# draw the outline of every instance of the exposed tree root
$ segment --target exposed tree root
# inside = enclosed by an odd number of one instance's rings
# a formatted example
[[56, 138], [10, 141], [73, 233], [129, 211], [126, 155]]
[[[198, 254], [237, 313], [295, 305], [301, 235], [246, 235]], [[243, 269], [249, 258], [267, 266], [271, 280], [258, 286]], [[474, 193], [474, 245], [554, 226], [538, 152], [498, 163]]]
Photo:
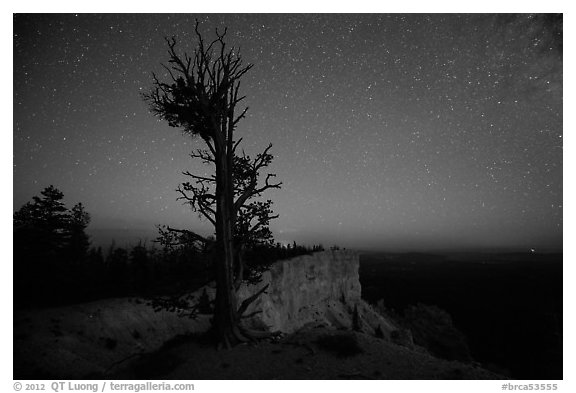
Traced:
[[219, 341], [217, 345], [217, 349], [229, 349], [236, 345], [244, 343], [254, 343], [260, 340], [277, 337], [282, 333], [280, 332], [260, 331], [243, 326], [240, 322], [243, 319], [249, 318], [262, 312], [262, 310], [259, 310], [246, 314], [248, 307], [268, 289], [269, 284], [267, 284], [257, 292], [251, 296], [243, 300], [236, 312], [235, 317], [236, 323], [226, 328], [224, 334], [219, 334]]
[[236, 325], [227, 334], [220, 338], [217, 347], [218, 350], [225, 349], [230, 349], [235, 346], [241, 344], [251, 343], [255, 343], [261, 340], [277, 336], [281, 333], [277, 332], [272, 332], [260, 331], [252, 329], [247, 328], [240, 325]]
[[245, 328], [241, 328], [242, 332], [247, 335], [253, 339], [258, 340], [277, 337], [281, 335], [281, 332], [277, 331], [273, 332], [267, 331], [262, 331], [253, 329]]

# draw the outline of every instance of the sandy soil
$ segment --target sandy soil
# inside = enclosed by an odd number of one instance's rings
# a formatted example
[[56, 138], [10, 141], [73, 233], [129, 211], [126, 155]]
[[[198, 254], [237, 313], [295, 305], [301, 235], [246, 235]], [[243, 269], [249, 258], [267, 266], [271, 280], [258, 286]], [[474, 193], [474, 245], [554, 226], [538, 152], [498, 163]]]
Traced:
[[[178, 340], [153, 353], [136, 360], [128, 367], [115, 373], [112, 377], [118, 379], [175, 379], [179, 380], [248, 379], [389, 379], [400, 380], [423, 379], [503, 379], [500, 376], [473, 365], [437, 359], [421, 350], [414, 351], [377, 338], [354, 332], [333, 330], [326, 328], [307, 329], [285, 337], [276, 342], [268, 341], [255, 344], [243, 344], [228, 350], [217, 351], [214, 347], [197, 338], [192, 337]], [[355, 342], [357, 354], [338, 354], [339, 344], [332, 348], [321, 345], [322, 338], [336, 336], [335, 341]]]

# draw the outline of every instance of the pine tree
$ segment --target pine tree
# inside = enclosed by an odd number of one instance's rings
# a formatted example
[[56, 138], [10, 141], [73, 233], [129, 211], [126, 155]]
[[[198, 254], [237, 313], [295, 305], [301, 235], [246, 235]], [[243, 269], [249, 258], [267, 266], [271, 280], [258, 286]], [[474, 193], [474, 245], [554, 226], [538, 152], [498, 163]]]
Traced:
[[[154, 75], [154, 88], [143, 98], [148, 102], [153, 113], [168, 122], [170, 126], [179, 128], [187, 135], [201, 137], [207, 149], [198, 149], [191, 156], [213, 166], [214, 173], [208, 176], [185, 173], [193, 181], [185, 183], [178, 189], [182, 199], [215, 227], [214, 259], [216, 266], [216, 278], [217, 288], [214, 321], [215, 332], [220, 343], [225, 347], [260, 336], [259, 332], [252, 332], [241, 325], [241, 318], [247, 307], [255, 298], [245, 299], [240, 306], [235, 292], [244, 276], [242, 254], [243, 248], [250, 235], [267, 225], [268, 220], [276, 218], [270, 214], [269, 204], [258, 205], [251, 201], [270, 188], [279, 188], [281, 183], [272, 183], [274, 174], [268, 174], [262, 182], [259, 178], [260, 171], [270, 164], [273, 157], [269, 152], [271, 145], [253, 158], [237, 154], [237, 149], [242, 139], [234, 139], [234, 132], [240, 120], [244, 118], [248, 107], [236, 114], [237, 105], [246, 97], [239, 95], [240, 79], [252, 68], [252, 64], [244, 65], [237, 49], [227, 47], [225, 42], [226, 30], [221, 34], [216, 30], [217, 38], [207, 44], [199, 32], [197, 21], [195, 30], [198, 44], [192, 56], [177, 53], [176, 38], [167, 39], [169, 57], [168, 64], [164, 66], [169, 78], [168, 82], [161, 81]], [[194, 241], [205, 244], [209, 242], [207, 238], [188, 230], [169, 229], [184, 234]], [[248, 225], [241, 214], [253, 211], [256, 222]], [[265, 292], [266, 286], [257, 293]]]

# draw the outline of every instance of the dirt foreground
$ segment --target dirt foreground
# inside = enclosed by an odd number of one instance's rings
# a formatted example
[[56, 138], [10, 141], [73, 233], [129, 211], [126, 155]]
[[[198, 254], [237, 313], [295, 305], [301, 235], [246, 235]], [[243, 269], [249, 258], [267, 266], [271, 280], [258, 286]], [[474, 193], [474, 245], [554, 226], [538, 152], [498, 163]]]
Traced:
[[474, 365], [438, 359], [421, 350], [413, 350], [361, 333], [323, 328], [308, 328], [274, 341], [240, 345], [229, 350], [217, 350], [197, 336], [176, 339], [152, 354], [144, 355], [113, 375], [114, 379], [214, 380], [225, 379], [383, 379], [404, 380], [423, 379], [427, 380], [476, 379], [503, 379], [503, 377]]

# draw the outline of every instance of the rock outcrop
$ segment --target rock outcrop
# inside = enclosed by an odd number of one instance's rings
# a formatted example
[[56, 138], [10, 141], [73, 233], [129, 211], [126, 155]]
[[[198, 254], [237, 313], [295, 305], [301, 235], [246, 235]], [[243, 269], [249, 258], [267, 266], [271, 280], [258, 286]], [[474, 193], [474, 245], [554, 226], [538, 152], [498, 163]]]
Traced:
[[269, 285], [267, 291], [256, 300], [247, 311], [247, 313], [261, 311], [247, 322], [256, 328], [291, 333], [310, 324], [358, 330], [373, 335], [378, 331], [385, 338], [390, 338], [392, 332], [397, 330], [395, 326], [377, 313], [361, 299], [361, 287], [359, 279], [359, 256], [355, 251], [325, 251], [278, 262], [263, 274], [261, 282], [255, 285], [242, 287], [239, 293], [239, 298], [244, 299], [254, 294], [264, 286]]

